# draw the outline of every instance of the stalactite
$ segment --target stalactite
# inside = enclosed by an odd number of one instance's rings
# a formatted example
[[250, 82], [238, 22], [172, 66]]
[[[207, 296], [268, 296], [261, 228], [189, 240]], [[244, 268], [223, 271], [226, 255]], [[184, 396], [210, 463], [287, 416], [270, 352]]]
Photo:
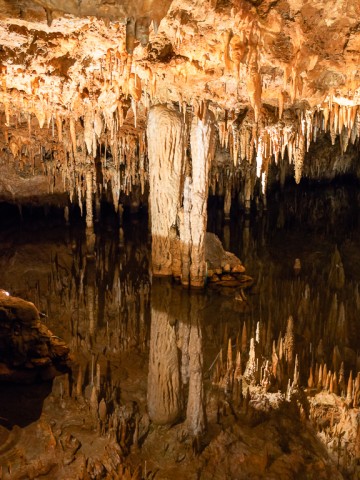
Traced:
[[295, 145], [294, 154], [295, 179], [296, 183], [299, 184], [302, 176], [302, 172], [305, 153], [305, 145], [304, 136], [300, 133], [297, 140], [297, 145]]
[[250, 103], [254, 110], [255, 118], [255, 122], [257, 122], [259, 118], [261, 107], [261, 101], [262, 89], [261, 76], [259, 72], [258, 62], [256, 56], [248, 66], [248, 72], [246, 84], [249, 97]]
[[230, 60], [229, 49], [230, 41], [232, 34], [231, 30], [227, 30], [223, 33], [224, 53], [224, 61], [225, 71], [228, 72], [231, 70], [231, 65]]
[[86, 173], [86, 224], [87, 228], [93, 228], [93, 174], [92, 170], [88, 170]]
[[96, 156], [96, 148], [94, 152], [93, 151], [93, 138], [94, 134], [93, 117], [93, 109], [91, 103], [90, 105], [88, 99], [85, 105], [85, 111], [83, 119], [84, 123], [84, 139], [88, 155], [95, 154], [92, 156]]

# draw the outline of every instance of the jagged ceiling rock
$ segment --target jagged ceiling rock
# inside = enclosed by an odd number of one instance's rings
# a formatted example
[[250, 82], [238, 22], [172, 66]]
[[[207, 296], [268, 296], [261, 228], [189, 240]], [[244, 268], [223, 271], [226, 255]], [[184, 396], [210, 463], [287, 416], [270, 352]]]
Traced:
[[[61, 171], [67, 170], [71, 159], [84, 170], [91, 165], [101, 149], [109, 176], [109, 149], [115, 172], [123, 164], [130, 165], [131, 154], [124, 148], [131, 136], [134, 156], [141, 150], [143, 157], [139, 162], [143, 171], [146, 146], [143, 135], [147, 111], [153, 103], [174, 103], [186, 115], [190, 108], [197, 115], [205, 101], [215, 114], [221, 144], [230, 150], [236, 167], [246, 158], [250, 163], [256, 160], [256, 173], [265, 188], [268, 165], [271, 157], [283, 156], [287, 146], [289, 160], [295, 163], [295, 181], [300, 182], [304, 154], [320, 130], [330, 131], [333, 143], [337, 135], [342, 135], [342, 146], [358, 140], [360, 121], [356, 106], [360, 103], [360, 70], [358, 64], [360, 49], [360, 3], [340, 0], [311, 0], [305, 3], [298, 0], [261, 1], [229, 0], [176, 0], [164, 2], [67, 1], [41, 0], [34, 2], [0, 0], [0, 70], [1, 142], [6, 156], [15, 161], [24, 153], [24, 135], [19, 135], [18, 128], [28, 128], [30, 144], [40, 143], [45, 152], [56, 151]], [[121, 190], [128, 189], [137, 173], [133, 172], [131, 181], [127, 179], [124, 185], [112, 185], [115, 204]], [[245, 124], [239, 120], [245, 108], [250, 108]], [[78, 181], [71, 180], [72, 186], [79, 191]], [[39, 140], [38, 128], [45, 132]]]
[[159, 22], [167, 12], [172, 0], [159, 1], [153, 0], [101, 0], [36, 0], [34, 1], [46, 9], [53, 11], [57, 11], [71, 14], [77, 16], [89, 16], [106, 17], [115, 20], [123, 20], [132, 17], [138, 18], [143, 17], [148, 17]]
[[[169, 10], [170, 2], [127, 2], [38, 0], [37, 3], [56, 12], [51, 28], [47, 26], [45, 13], [33, 2], [11, 2], [2, 0], [0, 7], [1, 26], [2, 63], [7, 69], [8, 88], [16, 88], [29, 94], [35, 94], [28, 84], [37, 75], [41, 75], [44, 91], [50, 77], [57, 89], [68, 89], [71, 81], [81, 85], [86, 84], [90, 73], [97, 72], [104, 66], [113, 67], [117, 56], [122, 64], [126, 64], [126, 26], [120, 22], [132, 17], [164, 17], [157, 34], [150, 28], [150, 45], [145, 48], [135, 40], [131, 71], [140, 75], [142, 93], [151, 73], [156, 77], [157, 88], [154, 100], [186, 101], [189, 105], [197, 99], [207, 99], [222, 108], [233, 109], [249, 103], [258, 109], [261, 101], [277, 107], [288, 106], [305, 99], [311, 106], [320, 105], [331, 97], [342, 105], [356, 104], [359, 99], [359, 81], [358, 56], [360, 52], [359, 3], [336, 0], [329, 2], [314, 0], [305, 3], [293, 0], [273, 2], [267, 1], [218, 1], [174, 0]], [[113, 81], [120, 81], [124, 72], [113, 69]], [[114, 19], [108, 26], [94, 16]], [[113, 57], [110, 65], [104, 65], [111, 53]], [[60, 14], [60, 12], [70, 13], [83, 18]], [[51, 65], [56, 58], [58, 66]]]

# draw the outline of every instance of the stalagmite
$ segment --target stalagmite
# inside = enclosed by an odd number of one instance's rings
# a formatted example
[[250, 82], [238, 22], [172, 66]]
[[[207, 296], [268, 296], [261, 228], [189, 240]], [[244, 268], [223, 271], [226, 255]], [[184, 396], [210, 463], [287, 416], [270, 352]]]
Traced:
[[295, 346], [294, 337], [294, 324], [293, 317], [289, 316], [287, 323], [287, 325], [285, 337], [285, 346], [284, 344], [285, 350], [286, 360], [290, 366], [292, 365], [294, 358], [294, 350]]
[[248, 362], [247, 362], [244, 374], [244, 378], [250, 383], [254, 383], [255, 382], [256, 370], [256, 357], [255, 346], [255, 342], [254, 338], [251, 338], [250, 342], [249, 357]]
[[163, 105], [158, 105], [150, 109], [148, 120], [147, 132], [149, 165], [150, 203], [152, 238], [152, 270], [154, 275], [172, 275], [172, 264], [170, 232], [173, 226], [177, 224], [177, 216], [181, 198], [182, 177], [184, 165], [184, 128], [182, 117], [178, 112], [169, 109]]
[[238, 350], [236, 354], [235, 367], [234, 376], [234, 380], [236, 381], [240, 381], [242, 374], [241, 354], [239, 350]]
[[348, 381], [347, 390], [346, 402], [350, 405], [353, 399], [352, 395], [353, 393], [353, 374], [351, 369]]
[[314, 368], [310, 367], [310, 371], [308, 381], [308, 386], [311, 390], [312, 389], [314, 385], [313, 373], [313, 369]]

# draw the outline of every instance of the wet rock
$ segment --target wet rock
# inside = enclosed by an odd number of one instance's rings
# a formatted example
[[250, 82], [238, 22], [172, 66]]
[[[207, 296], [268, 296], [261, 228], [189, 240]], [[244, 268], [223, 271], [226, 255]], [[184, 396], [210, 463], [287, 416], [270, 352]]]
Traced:
[[13, 381], [34, 381], [37, 377], [44, 378], [49, 378], [48, 372], [51, 378], [55, 372], [52, 367], [60, 364], [64, 365], [69, 356], [69, 349], [61, 339], [53, 335], [51, 331], [40, 321], [40, 315], [34, 304], [19, 298], [10, 296], [7, 292], [1, 289], [0, 294], [0, 380]]
[[244, 273], [246, 269], [245, 268], [242, 264], [238, 264], [240, 265], [234, 265], [236, 266], [232, 267], [231, 272], [234, 273]]
[[222, 269], [220, 273], [223, 271], [230, 272], [234, 268], [240, 268], [241, 262], [239, 258], [232, 253], [225, 251], [219, 238], [214, 234], [206, 231], [205, 242], [205, 255], [207, 264], [209, 269], [215, 270], [216, 274], [218, 269]]

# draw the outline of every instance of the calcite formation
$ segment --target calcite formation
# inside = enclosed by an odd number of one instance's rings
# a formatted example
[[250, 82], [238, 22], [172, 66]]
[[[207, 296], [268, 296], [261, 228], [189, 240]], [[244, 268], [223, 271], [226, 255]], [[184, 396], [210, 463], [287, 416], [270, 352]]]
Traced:
[[[114, 2], [40, 0], [14, 3], [3, 0], [0, 4], [1, 121], [0, 198], [11, 202], [33, 201], [40, 197], [66, 203], [65, 192], [71, 202], [77, 202], [81, 210], [86, 202], [88, 228], [92, 228], [92, 200], [103, 198], [113, 202], [115, 209], [129, 197], [147, 203], [149, 186], [154, 240], [171, 243], [169, 229], [179, 229], [181, 242], [181, 219], [185, 226], [185, 240], [179, 247], [188, 260], [181, 265], [183, 282], [201, 287], [204, 280], [203, 239], [206, 220], [206, 200], [209, 189], [225, 196], [225, 214], [229, 215], [232, 198], [236, 193], [247, 210], [254, 195], [264, 193], [269, 179], [269, 165], [275, 164], [282, 182], [291, 173], [299, 184], [303, 175], [320, 178], [350, 171], [357, 173], [355, 145], [360, 134], [360, 91], [358, 61], [360, 46], [358, 23], [360, 7], [356, 2], [310, 0], [304, 4], [296, 0], [283, 0], [279, 2], [241, 0], [198, 2], [194, 0]], [[178, 125], [176, 135], [173, 126], [158, 130], [152, 127], [155, 110], [169, 108]], [[327, 143], [331, 141], [338, 153], [327, 163], [308, 151], [317, 140]], [[173, 204], [163, 228], [158, 225], [168, 206], [160, 205], [167, 190]], [[154, 252], [154, 272], [170, 272], [169, 264], [161, 266]], [[167, 178], [165, 163], [172, 164], [177, 157], [173, 178]], [[158, 178], [164, 191], [155, 198], [153, 178]], [[162, 150], [162, 161], [153, 153], [157, 143]], [[174, 218], [175, 204], [183, 213]], [[176, 276], [180, 267], [179, 262], [173, 266]]]

